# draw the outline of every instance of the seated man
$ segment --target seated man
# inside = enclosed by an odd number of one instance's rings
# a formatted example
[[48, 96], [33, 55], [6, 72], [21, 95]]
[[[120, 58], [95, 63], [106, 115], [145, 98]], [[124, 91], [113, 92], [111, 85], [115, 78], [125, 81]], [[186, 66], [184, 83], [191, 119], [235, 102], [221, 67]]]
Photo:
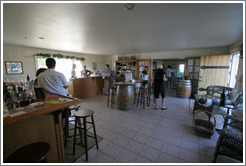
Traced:
[[64, 75], [61, 73], [54, 70], [56, 65], [56, 63], [55, 59], [51, 58], [47, 58], [49, 59], [46, 59], [46, 65], [48, 69], [45, 71], [39, 74], [38, 79], [38, 85], [42, 87], [46, 90], [52, 93], [55, 93], [61, 95], [67, 96], [67, 92], [66, 89], [68, 88], [68, 84]]

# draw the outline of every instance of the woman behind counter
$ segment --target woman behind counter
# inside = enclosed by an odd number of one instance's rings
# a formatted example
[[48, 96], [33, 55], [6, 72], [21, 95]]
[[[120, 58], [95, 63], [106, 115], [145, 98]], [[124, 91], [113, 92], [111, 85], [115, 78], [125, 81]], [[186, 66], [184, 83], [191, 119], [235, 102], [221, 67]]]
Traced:
[[77, 78], [75, 68], [76, 70], [76, 64], [73, 64], [73, 68], [71, 74], [71, 78]]
[[145, 66], [143, 71], [142, 72], [140, 76], [142, 78], [142, 82], [143, 86], [144, 87], [148, 86], [149, 80], [149, 73], [148, 66]]
[[90, 76], [91, 72], [90, 70], [87, 70], [85, 65], [84, 64], [84, 68], [81, 72], [81, 77], [85, 77]]

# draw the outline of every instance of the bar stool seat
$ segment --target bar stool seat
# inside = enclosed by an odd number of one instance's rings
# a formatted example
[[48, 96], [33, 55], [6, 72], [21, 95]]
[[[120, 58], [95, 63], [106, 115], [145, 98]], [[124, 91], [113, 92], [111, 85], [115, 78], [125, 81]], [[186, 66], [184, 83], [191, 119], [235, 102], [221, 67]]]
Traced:
[[46, 158], [47, 154], [48, 153], [50, 149], [50, 145], [48, 143], [44, 142], [34, 142], [36, 143], [29, 144], [17, 150], [8, 157], [6, 161], [8, 163], [41, 163], [46, 162]]
[[[77, 129], [82, 130], [83, 130], [83, 136], [80, 136], [80, 139], [83, 138], [84, 144], [83, 144], [81, 139], [81, 146], [84, 146], [85, 148], [86, 157], [86, 161], [88, 161], [88, 150], [87, 137], [89, 137], [89, 135], [87, 135], [87, 131], [91, 128], [93, 128], [94, 137], [97, 149], [99, 148], [98, 146], [98, 142], [97, 138], [95, 125], [93, 116], [94, 112], [93, 110], [89, 109], [81, 109], [74, 113], [75, 119], [74, 137], [73, 146], [73, 154], [75, 154], [75, 145], [76, 144]], [[88, 118], [91, 117], [91, 121], [87, 121], [87, 117]], [[91, 124], [91, 126], [88, 126], [87, 128], [87, 124]], [[83, 120], [81, 124], [81, 119]]]

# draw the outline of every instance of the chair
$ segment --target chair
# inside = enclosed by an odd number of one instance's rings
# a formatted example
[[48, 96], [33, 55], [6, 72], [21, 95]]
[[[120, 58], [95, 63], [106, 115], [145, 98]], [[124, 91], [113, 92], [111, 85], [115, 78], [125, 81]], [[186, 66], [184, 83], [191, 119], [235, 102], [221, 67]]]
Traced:
[[6, 161], [8, 163], [42, 163], [47, 162], [46, 159], [47, 153], [48, 153], [50, 149], [50, 145], [48, 143], [44, 142], [36, 142], [27, 145], [17, 150], [8, 157]]
[[212, 113], [213, 111], [213, 106], [211, 97], [208, 95], [199, 95], [195, 94], [194, 96], [195, 96], [194, 108], [193, 109], [193, 114], [198, 110], [208, 111], [208, 112]]
[[238, 160], [242, 162], [243, 162], [243, 121], [241, 118], [232, 116], [226, 116], [225, 119], [222, 132], [221, 133], [217, 142], [217, 143], [214, 154], [213, 162], [216, 162], [218, 155], [224, 155]]
[[[201, 88], [200, 91], [206, 91], [206, 95], [194, 95], [195, 97], [195, 101], [193, 113], [195, 113], [196, 110], [199, 109], [211, 112], [216, 109], [217, 107], [219, 111], [219, 107], [226, 105], [234, 105], [238, 104], [238, 99], [242, 93], [243, 92], [239, 92], [237, 89], [229, 87], [223, 86], [216, 86], [212, 85], [214, 86], [209, 86], [205, 89]], [[225, 93], [225, 100], [223, 104], [221, 103], [220, 99], [224, 89]], [[197, 100], [202, 100], [200, 99], [204, 99], [210, 102], [209, 103], [209, 104], [202, 103]], [[212, 102], [209, 101], [212, 100]]]
[[110, 87], [109, 89], [108, 87], [108, 91], [107, 98], [108, 96], [107, 101], [107, 108], [109, 106], [109, 102], [111, 106], [112, 109], [113, 107], [114, 106], [116, 102], [115, 99], [117, 88], [115, 87]]
[[[87, 135], [87, 131], [91, 128], [93, 128], [93, 132], [94, 134], [93, 139], [94, 137], [95, 141], [97, 149], [99, 148], [98, 143], [96, 132], [96, 130], [93, 116], [94, 112], [93, 110], [89, 109], [80, 109], [80, 110], [74, 113], [75, 119], [74, 137], [73, 144], [73, 154], [75, 154], [75, 145], [76, 143], [77, 130], [78, 128], [80, 132], [79, 136], [80, 135], [81, 146], [84, 146], [85, 148], [86, 157], [86, 161], [88, 161], [88, 147], [87, 138], [90, 135]], [[87, 121], [88, 116], [89, 117], [91, 118], [91, 121]], [[91, 126], [87, 127], [87, 124], [91, 124]], [[81, 130], [83, 130], [83, 136], [81, 136], [82, 134]], [[81, 124], [81, 120], [82, 118], [82, 122]], [[90, 136], [91, 138], [93, 136]], [[82, 140], [83, 137], [83, 141]], [[82, 142], [84, 141], [84, 143]]]

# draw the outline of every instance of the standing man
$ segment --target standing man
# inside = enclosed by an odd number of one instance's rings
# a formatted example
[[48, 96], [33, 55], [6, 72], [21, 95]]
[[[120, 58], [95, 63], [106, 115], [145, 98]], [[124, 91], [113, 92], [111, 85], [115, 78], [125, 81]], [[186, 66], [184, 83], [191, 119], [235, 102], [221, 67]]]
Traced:
[[170, 88], [172, 88], [172, 69], [170, 65], [169, 64], [166, 72], [167, 82], [168, 80], [167, 88], [169, 83], [170, 83]]
[[105, 66], [105, 68], [107, 71], [106, 75], [106, 79], [107, 79], [109, 84], [109, 88], [111, 88], [113, 85], [115, 81], [115, 75], [113, 69], [112, 71], [107, 63]]
[[56, 63], [55, 59], [51, 58], [47, 58], [46, 61], [46, 65], [48, 69], [45, 71], [39, 74], [38, 79], [38, 85], [42, 87], [46, 90], [52, 93], [55, 93], [61, 95], [67, 96], [67, 92], [66, 89], [68, 88], [68, 84], [64, 75], [61, 73], [54, 70], [56, 65]]

